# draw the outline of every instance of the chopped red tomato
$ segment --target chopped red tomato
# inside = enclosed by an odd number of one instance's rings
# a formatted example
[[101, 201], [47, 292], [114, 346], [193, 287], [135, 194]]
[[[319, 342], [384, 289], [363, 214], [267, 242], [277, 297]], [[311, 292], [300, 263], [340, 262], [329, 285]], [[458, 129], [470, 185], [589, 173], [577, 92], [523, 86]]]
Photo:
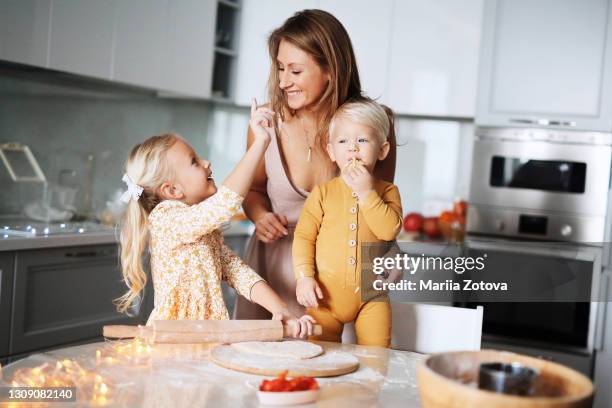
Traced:
[[263, 380], [259, 387], [260, 391], [273, 392], [281, 392], [302, 391], [319, 389], [319, 386], [315, 378], [302, 376], [296, 377], [289, 379], [285, 378], [288, 372], [287, 370], [280, 374], [276, 379], [270, 380]]

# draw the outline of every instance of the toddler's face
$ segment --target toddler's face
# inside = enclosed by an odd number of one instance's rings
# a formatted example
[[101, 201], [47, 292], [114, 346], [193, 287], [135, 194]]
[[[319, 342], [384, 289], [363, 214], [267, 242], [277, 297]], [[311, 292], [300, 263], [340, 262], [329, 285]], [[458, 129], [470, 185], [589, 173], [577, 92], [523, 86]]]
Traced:
[[209, 161], [199, 158], [191, 146], [180, 138], [168, 151], [167, 156], [168, 163], [174, 174], [175, 180], [174, 187], [178, 193], [182, 193], [183, 197], [182, 201], [189, 205], [196, 204], [215, 194], [217, 190], [212, 174], [211, 165]]
[[336, 162], [342, 172], [353, 159], [361, 162], [371, 173], [377, 161], [385, 158], [389, 149], [389, 142], [380, 143], [373, 130], [367, 126], [352, 122], [344, 118], [338, 118], [336, 121], [334, 131], [330, 136], [330, 142], [327, 146], [329, 155], [332, 161]]

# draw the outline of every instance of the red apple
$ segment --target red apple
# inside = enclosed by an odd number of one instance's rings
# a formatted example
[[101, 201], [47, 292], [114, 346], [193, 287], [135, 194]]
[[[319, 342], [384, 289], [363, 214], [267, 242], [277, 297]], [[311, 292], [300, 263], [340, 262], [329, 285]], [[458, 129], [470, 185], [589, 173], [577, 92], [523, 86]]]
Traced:
[[438, 223], [438, 217], [426, 217], [423, 222], [423, 232], [427, 237], [432, 238], [437, 238], [440, 236], [441, 232]]
[[410, 213], [405, 216], [403, 223], [404, 229], [407, 232], [418, 232], [421, 230], [423, 223], [423, 216], [418, 213]]

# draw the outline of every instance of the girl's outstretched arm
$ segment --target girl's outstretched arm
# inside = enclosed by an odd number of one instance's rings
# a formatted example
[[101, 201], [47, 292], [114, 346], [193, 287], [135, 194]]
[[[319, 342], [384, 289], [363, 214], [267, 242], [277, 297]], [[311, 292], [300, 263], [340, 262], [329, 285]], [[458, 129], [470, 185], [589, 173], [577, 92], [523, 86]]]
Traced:
[[275, 113], [267, 107], [257, 107], [255, 98], [253, 99], [251, 107], [251, 116], [249, 124], [253, 132], [254, 136], [253, 142], [241, 160], [234, 169], [224, 181], [222, 184], [243, 197], [249, 192], [255, 173], [272, 137], [276, 137], [274, 127]]

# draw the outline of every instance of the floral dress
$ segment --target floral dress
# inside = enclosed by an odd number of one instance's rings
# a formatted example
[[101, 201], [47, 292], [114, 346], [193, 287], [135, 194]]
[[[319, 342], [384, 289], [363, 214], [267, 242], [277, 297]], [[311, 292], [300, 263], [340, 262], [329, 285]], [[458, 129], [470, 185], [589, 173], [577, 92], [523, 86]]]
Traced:
[[250, 293], [253, 285], [263, 279], [256, 273], [225, 245], [222, 234], [218, 229], [222, 223], [227, 221], [239, 210], [243, 197], [223, 185], [217, 193], [200, 203], [191, 206], [178, 201], [166, 200], [157, 205], [149, 215], [151, 266], [154, 289], [154, 308], [146, 324], [150, 324], [154, 320], [169, 320], [176, 319], [199, 320], [207, 319], [218, 320], [229, 319], [229, 315], [222, 296], [221, 281], [225, 280], [241, 295], [250, 300]]

